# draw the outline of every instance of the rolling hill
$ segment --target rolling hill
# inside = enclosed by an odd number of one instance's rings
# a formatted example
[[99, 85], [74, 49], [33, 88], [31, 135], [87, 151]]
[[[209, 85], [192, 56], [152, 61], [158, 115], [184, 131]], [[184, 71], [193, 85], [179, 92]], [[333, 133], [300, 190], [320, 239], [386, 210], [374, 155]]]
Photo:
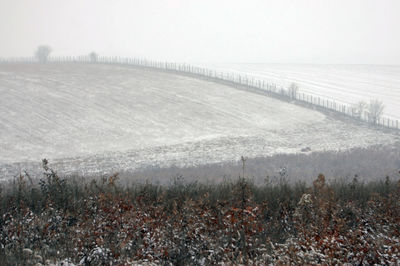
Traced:
[[0, 169], [2, 177], [6, 178], [25, 168], [36, 167], [43, 157], [57, 164], [59, 170], [68, 173], [76, 171], [83, 174], [136, 169], [151, 166], [167, 166], [171, 165], [186, 166], [236, 160], [242, 155], [249, 157], [266, 156], [281, 153], [298, 153], [307, 146], [312, 151], [341, 150], [378, 144], [390, 144], [399, 139], [397, 135], [370, 128], [366, 126], [335, 119], [316, 111], [205, 80], [143, 68], [95, 64], [37, 64], [16, 63], [0, 65]]
[[395, 120], [400, 120], [400, 105], [398, 104], [400, 100], [400, 66], [396, 65], [341, 65], [319, 64], [271, 64], [234, 63], [230, 64], [206, 64], [201, 66], [227, 73], [232, 73], [249, 76], [275, 84], [280, 87], [287, 87], [293, 82], [299, 85], [301, 93], [305, 93], [314, 96], [349, 105], [353, 105], [360, 101], [368, 102], [372, 99], [377, 99], [383, 102], [385, 106], [384, 115]]

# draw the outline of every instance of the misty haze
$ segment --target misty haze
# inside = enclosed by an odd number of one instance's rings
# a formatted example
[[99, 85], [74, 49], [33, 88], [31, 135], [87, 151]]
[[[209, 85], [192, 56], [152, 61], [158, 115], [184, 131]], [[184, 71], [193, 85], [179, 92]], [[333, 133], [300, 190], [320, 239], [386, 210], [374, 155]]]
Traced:
[[353, 265], [400, 264], [400, 49], [400, 2], [393, 0], [208, 1], [156, 0], [87, 1], [3, 0], [0, 4], [0, 257], [0, 265], [202, 265], [349, 264]]

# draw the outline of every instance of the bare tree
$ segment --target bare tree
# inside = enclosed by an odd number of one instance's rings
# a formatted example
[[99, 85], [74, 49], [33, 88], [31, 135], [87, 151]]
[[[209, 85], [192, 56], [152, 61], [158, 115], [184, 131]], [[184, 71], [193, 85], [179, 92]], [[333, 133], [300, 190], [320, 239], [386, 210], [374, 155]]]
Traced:
[[90, 62], [93, 63], [97, 63], [98, 59], [98, 54], [94, 52], [92, 52], [89, 54]]
[[370, 104], [369, 102], [367, 109], [368, 108], [369, 121], [373, 124], [377, 124], [383, 113], [384, 107], [384, 103], [376, 99], [374, 100], [370, 100]]
[[292, 99], [296, 99], [299, 88], [297, 84], [293, 82], [294, 83], [291, 83], [288, 89], [288, 96]]
[[51, 47], [50, 47], [46, 45], [42, 45], [38, 47], [35, 53], [35, 57], [37, 58], [39, 62], [43, 62], [41, 63], [47, 62], [49, 56], [52, 50]]
[[359, 102], [355, 104], [352, 108], [352, 113], [353, 117], [355, 117], [361, 119], [368, 106], [368, 104], [364, 101], [359, 101]]

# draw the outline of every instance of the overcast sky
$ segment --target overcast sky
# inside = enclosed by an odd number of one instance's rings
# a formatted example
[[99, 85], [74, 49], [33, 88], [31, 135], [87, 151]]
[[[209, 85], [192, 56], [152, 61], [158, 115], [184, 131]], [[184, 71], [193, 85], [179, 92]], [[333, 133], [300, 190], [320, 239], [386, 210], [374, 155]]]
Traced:
[[192, 62], [255, 62], [278, 63], [325, 63], [400, 64], [400, 0], [246, 0], [240, 1], [228, 0], [50, 0], [0, 0], [0, 56], [31, 56], [38, 44], [49, 44], [53, 49], [53, 55], [80, 55], [95, 51], [102, 55], [133, 56], [162, 60]]

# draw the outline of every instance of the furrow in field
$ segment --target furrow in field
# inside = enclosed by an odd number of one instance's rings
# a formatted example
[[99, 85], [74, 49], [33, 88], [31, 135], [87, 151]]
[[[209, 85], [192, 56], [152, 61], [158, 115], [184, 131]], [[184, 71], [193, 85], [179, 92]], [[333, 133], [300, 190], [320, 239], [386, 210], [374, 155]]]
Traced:
[[[279, 153], [296, 153], [309, 146], [313, 151], [336, 150], [392, 143], [398, 140], [398, 136], [366, 127], [332, 119], [319, 112], [246, 91], [204, 80], [147, 69], [106, 65], [72, 64], [0, 64], [0, 166], [7, 163], [19, 168], [22, 164], [12, 163], [29, 161], [38, 162], [44, 157], [56, 162], [60, 170], [67, 172], [81, 171], [87, 173], [116, 171], [126, 169], [137, 169], [141, 167], [179, 165], [185, 166], [239, 159], [241, 155], [250, 157], [271, 155]], [[315, 87], [324, 86], [319, 78], [312, 82]], [[333, 83], [330, 90], [335, 90], [338, 84]], [[307, 80], [302, 76], [298, 80]]]

